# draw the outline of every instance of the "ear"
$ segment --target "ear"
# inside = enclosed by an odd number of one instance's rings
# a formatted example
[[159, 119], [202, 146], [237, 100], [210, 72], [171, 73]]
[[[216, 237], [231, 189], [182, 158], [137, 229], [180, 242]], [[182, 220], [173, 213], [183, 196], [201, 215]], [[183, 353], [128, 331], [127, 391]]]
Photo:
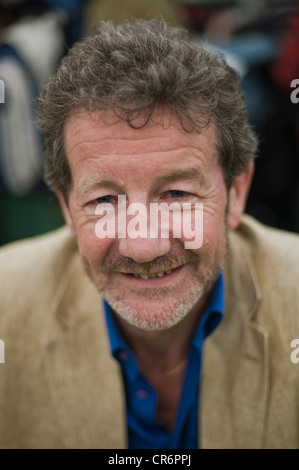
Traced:
[[73, 235], [76, 237], [76, 229], [74, 224], [73, 219], [70, 212], [69, 206], [66, 201], [64, 195], [60, 192], [56, 192], [56, 195], [58, 199], [63, 215], [64, 219], [66, 223], [69, 227]]
[[235, 178], [229, 191], [228, 206], [228, 227], [231, 229], [235, 229], [239, 225], [241, 218], [243, 212], [245, 207], [248, 194], [254, 171], [254, 164], [255, 163], [251, 162], [242, 174]]

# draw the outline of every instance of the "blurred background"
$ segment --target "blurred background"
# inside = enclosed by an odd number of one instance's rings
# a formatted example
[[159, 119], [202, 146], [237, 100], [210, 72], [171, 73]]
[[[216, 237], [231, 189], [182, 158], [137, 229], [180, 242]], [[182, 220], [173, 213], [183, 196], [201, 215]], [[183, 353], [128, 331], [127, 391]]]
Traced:
[[98, 21], [111, 19], [118, 24], [131, 17], [163, 18], [170, 24], [182, 26], [189, 30], [193, 40], [202, 42], [221, 51], [239, 74], [248, 110], [248, 117], [260, 140], [259, 155], [256, 161], [256, 170], [246, 209], [247, 212], [266, 224], [299, 233], [299, 0], [59, 0], [0, 0], [0, 245], [12, 241], [46, 232], [62, 225], [63, 221], [55, 196], [47, 188], [43, 180], [43, 140], [36, 127], [34, 112], [34, 101], [43, 85], [55, 72], [67, 50], [77, 41], [91, 32]]

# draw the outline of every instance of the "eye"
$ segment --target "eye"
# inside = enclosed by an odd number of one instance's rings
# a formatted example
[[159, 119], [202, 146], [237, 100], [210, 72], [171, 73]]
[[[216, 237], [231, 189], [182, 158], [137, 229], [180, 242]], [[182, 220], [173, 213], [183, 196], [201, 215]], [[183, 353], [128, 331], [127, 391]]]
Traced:
[[187, 196], [188, 194], [187, 192], [179, 190], [170, 190], [169, 193], [171, 197], [176, 198], [182, 198]]
[[98, 204], [111, 203], [113, 197], [109, 195], [105, 195], [105, 196], [100, 197], [94, 200]]

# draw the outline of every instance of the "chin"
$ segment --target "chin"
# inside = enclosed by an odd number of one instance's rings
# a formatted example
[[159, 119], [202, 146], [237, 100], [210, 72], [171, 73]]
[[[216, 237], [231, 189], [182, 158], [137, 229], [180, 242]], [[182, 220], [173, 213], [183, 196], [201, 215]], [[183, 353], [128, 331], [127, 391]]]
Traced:
[[160, 295], [159, 300], [156, 292], [154, 298], [150, 299], [147, 297], [130, 301], [124, 300], [124, 297], [116, 296], [114, 292], [110, 290], [103, 292], [105, 298], [115, 313], [131, 325], [146, 331], [158, 331], [170, 329], [183, 320], [191, 310], [193, 310], [206, 293], [207, 289], [197, 285], [188, 289], [188, 295], [185, 295], [178, 299], [175, 299], [169, 294]]

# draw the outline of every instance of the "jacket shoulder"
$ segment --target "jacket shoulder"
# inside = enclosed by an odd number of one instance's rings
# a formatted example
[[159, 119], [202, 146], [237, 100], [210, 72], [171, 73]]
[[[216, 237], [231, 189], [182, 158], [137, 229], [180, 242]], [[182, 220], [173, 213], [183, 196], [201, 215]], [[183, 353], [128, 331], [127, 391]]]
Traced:
[[[299, 235], [266, 226], [246, 215], [236, 231], [230, 234], [230, 271], [235, 283], [240, 287], [240, 283], [246, 282], [246, 278], [239, 275], [242, 270], [242, 266], [246, 265], [254, 284], [254, 288], [259, 302], [259, 307], [255, 316], [254, 321], [270, 330], [275, 326], [275, 337], [289, 335], [290, 338], [299, 327], [299, 292], [298, 288], [299, 270]], [[288, 339], [284, 344], [290, 344]]]
[[234, 232], [230, 233], [230, 245], [232, 249], [240, 247], [244, 251], [252, 258], [257, 266], [263, 267], [274, 266], [280, 270], [285, 267], [298, 273], [299, 267], [298, 263], [299, 259], [299, 234], [294, 233], [267, 226], [259, 222], [249, 215], [244, 215], [240, 226]]
[[61, 260], [61, 254], [64, 253], [66, 255], [74, 252], [75, 244], [74, 240], [68, 228], [64, 226], [60, 228], [48, 233], [30, 238], [10, 243], [0, 248], [0, 276], [4, 278], [11, 273], [16, 275], [16, 272], [25, 272], [30, 269], [40, 271], [45, 264]]
[[55, 290], [61, 277], [77, 251], [75, 240], [67, 227], [62, 227], [52, 232], [27, 239], [8, 244], [0, 248], [0, 275], [2, 311], [4, 310], [6, 302], [15, 305], [19, 302], [25, 303], [28, 298], [32, 301], [36, 295], [41, 295], [44, 291], [50, 292]]

